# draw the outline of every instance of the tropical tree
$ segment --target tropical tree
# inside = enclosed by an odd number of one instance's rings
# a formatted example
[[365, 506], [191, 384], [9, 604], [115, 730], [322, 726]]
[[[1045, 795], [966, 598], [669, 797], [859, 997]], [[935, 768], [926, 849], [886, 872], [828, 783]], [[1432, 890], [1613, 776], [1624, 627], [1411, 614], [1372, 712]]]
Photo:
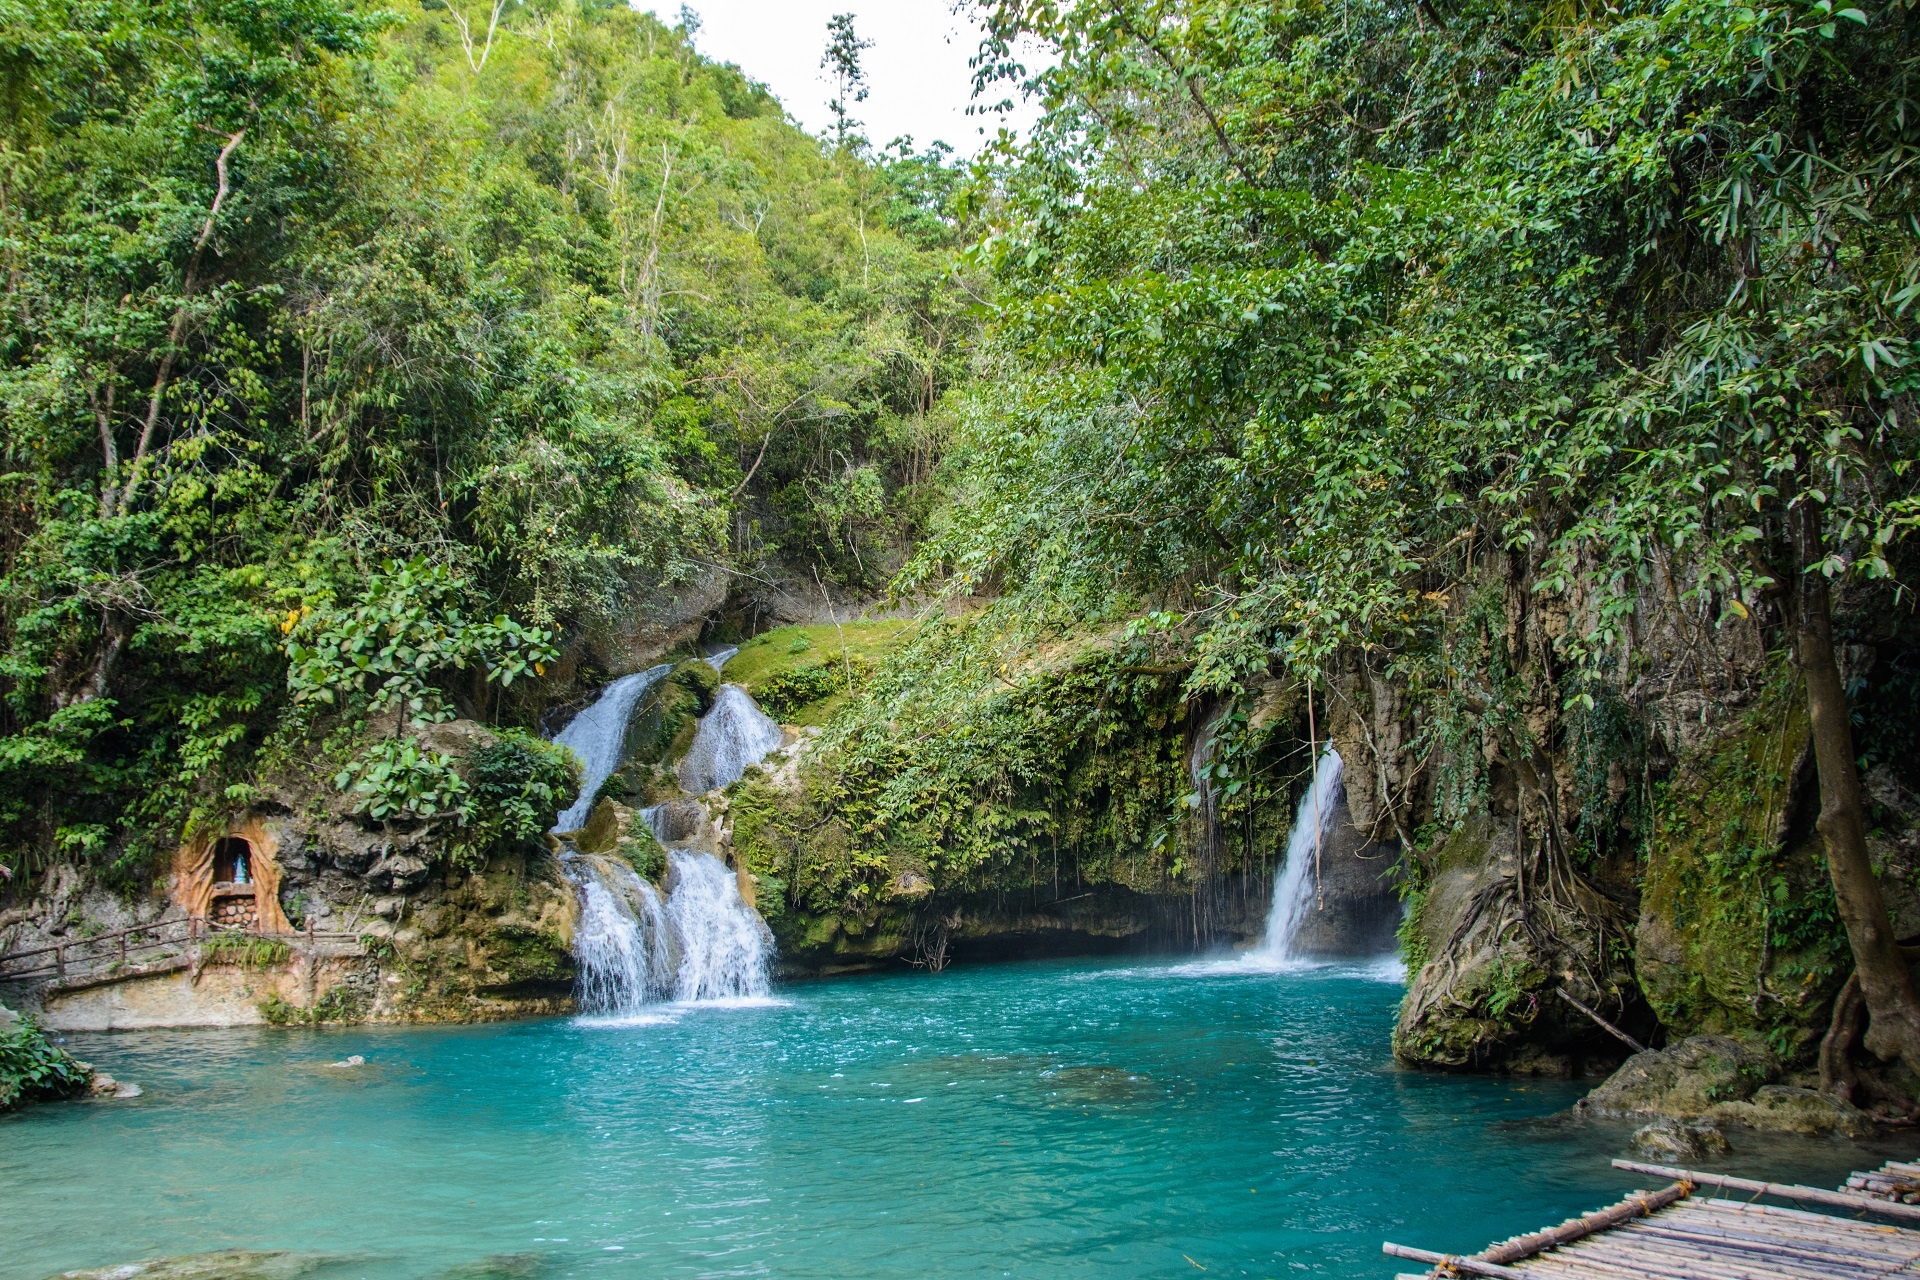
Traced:
[[[1832, 584], [1895, 581], [1913, 510], [1912, 303], [1920, 293], [1910, 74], [1917, 26], [1908, 9], [1686, 0], [1616, 6], [1437, 4], [1264, 7], [1226, 0], [1122, 0], [1101, 7], [1005, 0], [981, 5], [990, 31], [979, 76], [1018, 79], [1048, 107], [1035, 139], [1002, 172], [996, 230], [980, 251], [1002, 290], [973, 427], [963, 439], [966, 511], [923, 556], [916, 572], [1123, 611], [1156, 605], [1190, 639], [1196, 685], [1230, 691], [1279, 661], [1323, 689], [1343, 663], [1392, 679], [1443, 722], [1466, 716], [1515, 772], [1554, 848], [1572, 841], [1540, 753], [1552, 728], [1521, 713], [1515, 653], [1476, 672], [1462, 662], [1484, 625], [1468, 604], [1491, 567], [1572, 610], [1577, 625], [1527, 661], [1573, 707], [1619, 670], [1636, 614], [1673, 582], [1673, 605], [1725, 624], [1753, 619], [1790, 643], [1814, 723], [1828, 866], [1873, 1024], [1869, 1045], [1920, 1070], [1920, 1009], [1870, 866], [1847, 700], [1833, 641]], [[1021, 39], [1042, 40], [1056, 56], [1030, 76], [1013, 56]]]

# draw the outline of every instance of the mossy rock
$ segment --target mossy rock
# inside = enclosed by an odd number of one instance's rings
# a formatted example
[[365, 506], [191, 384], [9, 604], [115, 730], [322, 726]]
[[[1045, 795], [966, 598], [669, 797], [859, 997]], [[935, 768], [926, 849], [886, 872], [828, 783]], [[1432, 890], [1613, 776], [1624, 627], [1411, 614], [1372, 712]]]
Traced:
[[[847, 700], [846, 679], [849, 674], [857, 691], [880, 661], [906, 637], [911, 624], [901, 619], [775, 628], [745, 643], [725, 666], [724, 680], [741, 685], [758, 700], [771, 693], [779, 721], [800, 726], [821, 725]], [[835, 668], [841, 677], [829, 691], [826, 680], [808, 680], [802, 673]]]
[[700, 699], [700, 715], [710, 709], [721, 682], [721, 677], [712, 664], [704, 659], [689, 659], [679, 664], [664, 683], [672, 683], [695, 694]]
[[626, 745], [626, 763], [616, 776], [622, 779], [613, 793], [603, 787], [603, 794], [615, 794], [620, 798], [642, 799], [654, 774], [649, 767], [670, 765], [684, 755], [693, 740], [699, 718], [711, 709], [720, 681], [711, 664], [696, 658], [682, 663], [671, 673], [653, 686], [637, 707], [629, 723]]
[[420, 902], [405, 928], [392, 939], [392, 955], [381, 962], [391, 976], [399, 976], [398, 1011], [406, 1018], [423, 1021], [463, 1021], [564, 1012], [569, 1006], [574, 968], [569, 942], [577, 908], [573, 889], [551, 858], [494, 858], [483, 871], [467, 876], [430, 901]]
[[666, 872], [667, 858], [665, 849], [643, 826], [616, 844], [614, 853], [629, 865], [642, 878], [658, 884]]
[[1702, 1035], [1688, 1038], [1661, 1050], [1649, 1050], [1635, 1055], [1577, 1106], [1579, 1113], [1607, 1118], [1696, 1120], [1775, 1132], [1863, 1136], [1875, 1130], [1870, 1118], [1856, 1108], [1810, 1089], [1777, 1083], [1783, 1064], [1758, 1037]]
[[1810, 723], [1797, 682], [1781, 679], [1730, 731], [1682, 766], [1657, 800], [1635, 938], [1635, 968], [1643, 993], [1656, 1014], [1676, 1035], [1765, 1035], [1789, 1059], [1805, 1057], [1826, 1028], [1832, 996], [1851, 968], [1843, 927], [1837, 916], [1820, 839], [1811, 825], [1816, 804], [1806, 752]]

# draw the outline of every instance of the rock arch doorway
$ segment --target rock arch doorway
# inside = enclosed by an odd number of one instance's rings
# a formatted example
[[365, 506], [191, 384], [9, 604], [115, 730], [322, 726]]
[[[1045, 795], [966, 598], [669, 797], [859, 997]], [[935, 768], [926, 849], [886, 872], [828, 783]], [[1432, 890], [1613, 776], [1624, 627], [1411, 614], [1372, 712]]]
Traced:
[[201, 833], [181, 846], [175, 854], [172, 895], [192, 919], [219, 927], [266, 934], [286, 934], [292, 931], [278, 900], [281, 872], [277, 857], [279, 845], [272, 822], [250, 812], [233, 818], [225, 827]]

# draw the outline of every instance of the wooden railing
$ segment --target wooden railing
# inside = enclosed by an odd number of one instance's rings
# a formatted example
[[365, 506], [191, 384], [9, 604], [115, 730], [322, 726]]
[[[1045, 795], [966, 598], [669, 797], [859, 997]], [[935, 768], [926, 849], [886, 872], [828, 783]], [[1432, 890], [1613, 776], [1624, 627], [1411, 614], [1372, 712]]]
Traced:
[[201, 919], [174, 919], [0, 954], [0, 982], [32, 981], [50, 978], [58, 982], [99, 977], [112, 968], [124, 969], [136, 964], [174, 957], [150, 954], [170, 947], [179, 956], [217, 938], [289, 943], [358, 938], [358, 934], [309, 928], [299, 932], [267, 934]]

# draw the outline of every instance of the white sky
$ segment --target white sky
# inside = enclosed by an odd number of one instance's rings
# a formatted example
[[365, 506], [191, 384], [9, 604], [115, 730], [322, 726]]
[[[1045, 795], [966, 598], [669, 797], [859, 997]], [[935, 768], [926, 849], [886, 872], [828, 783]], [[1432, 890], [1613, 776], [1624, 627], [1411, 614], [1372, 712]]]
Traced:
[[[973, 89], [968, 60], [978, 49], [979, 32], [970, 6], [955, 14], [952, 0], [688, 0], [703, 22], [694, 42], [700, 52], [719, 61], [737, 63], [747, 75], [766, 84], [792, 116], [814, 134], [830, 131], [829, 82], [819, 64], [827, 42], [827, 22], [836, 13], [853, 12], [856, 34], [875, 43], [863, 55], [870, 97], [851, 109], [876, 149], [908, 133], [919, 150], [940, 139], [967, 157], [978, 151], [997, 129], [1000, 118], [965, 115]], [[637, 9], [650, 10], [671, 25], [678, 18], [680, 0], [633, 0]], [[1016, 129], [1030, 124], [1036, 112], [1023, 102], [1007, 120]], [[994, 98], [1008, 96], [1003, 86]]]

